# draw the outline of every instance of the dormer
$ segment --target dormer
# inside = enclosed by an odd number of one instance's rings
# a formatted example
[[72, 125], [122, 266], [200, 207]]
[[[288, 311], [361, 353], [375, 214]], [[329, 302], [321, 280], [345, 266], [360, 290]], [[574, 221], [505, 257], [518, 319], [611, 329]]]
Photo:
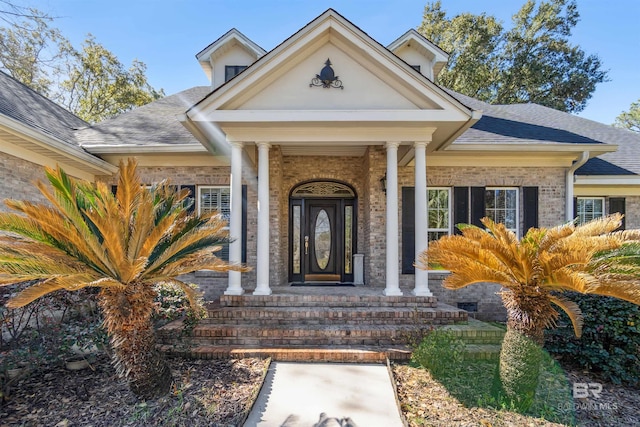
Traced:
[[448, 60], [449, 55], [444, 51], [415, 30], [411, 29], [389, 45], [387, 48], [433, 82]]
[[249, 66], [267, 52], [235, 28], [233, 28], [197, 54], [196, 57], [208, 78], [213, 89], [217, 88], [235, 76]]

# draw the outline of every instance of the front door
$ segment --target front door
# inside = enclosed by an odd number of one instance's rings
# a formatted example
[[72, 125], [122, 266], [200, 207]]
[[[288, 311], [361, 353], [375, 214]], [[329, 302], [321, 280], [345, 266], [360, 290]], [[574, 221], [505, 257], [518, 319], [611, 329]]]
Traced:
[[306, 283], [325, 282], [346, 283], [353, 282], [353, 256], [355, 249], [356, 222], [355, 213], [356, 203], [355, 194], [351, 188], [344, 184], [328, 181], [301, 184], [293, 190], [290, 198], [289, 281], [295, 283]]
[[323, 200], [307, 200], [305, 204], [304, 241], [304, 259], [305, 269], [304, 282], [323, 281], [341, 281], [341, 276], [343, 260], [341, 249], [340, 235], [337, 231], [342, 228], [342, 218], [338, 213], [340, 205], [339, 200], [327, 199]]

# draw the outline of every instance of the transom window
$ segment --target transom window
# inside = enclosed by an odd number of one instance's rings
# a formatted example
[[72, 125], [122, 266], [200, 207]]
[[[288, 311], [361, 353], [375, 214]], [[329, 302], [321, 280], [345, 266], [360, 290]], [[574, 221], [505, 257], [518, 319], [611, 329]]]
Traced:
[[427, 210], [428, 218], [428, 240], [433, 241], [437, 240], [444, 236], [449, 235], [451, 231], [450, 222], [450, 213], [451, 207], [450, 203], [451, 199], [450, 194], [450, 188], [428, 188]]
[[578, 224], [583, 224], [590, 221], [594, 219], [600, 218], [604, 216], [605, 201], [603, 197], [590, 198], [578, 197], [577, 200], [577, 210]]
[[[231, 200], [229, 187], [203, 186], [198, 186], [198, 211], [200, 214], [213, 213], [221, 214], [227, 222], [227, 230], [229, 219], [230, 221], [231, 209], [230, 202]], [[222, 250], [216, 253], [218, 257], [224, 260], [228, 260], [229, 256], [228, 245], [225, 245]]]
[[486, 188], [485, 193], [485, 215], [497, 223], [502, 223], [511, 231], [518, 235], [518, 188]]
[[247, 68], [247, 66], [237, 65], [227, 65], [229, 66], [225, 66], [225, 82], [229, 81], [230, 80], [245, 69]]

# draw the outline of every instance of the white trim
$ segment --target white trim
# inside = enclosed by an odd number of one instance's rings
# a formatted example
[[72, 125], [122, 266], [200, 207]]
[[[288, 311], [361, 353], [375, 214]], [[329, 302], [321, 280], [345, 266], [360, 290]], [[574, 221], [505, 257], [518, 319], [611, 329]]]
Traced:
[[258, 57], [260, 57], [266, 53], [266, 51], [234, 27], [230, 30], [224, 34], [217, 40], [212, 43], [196, 54], [196, 59], [201, 62], [204, 60], [208, 61], [209, 57], [217, 50], [226, 44], [234, 40]]
[[588, 151], [592, 157], [609, 152], [615, 152], [619, 146], [612, 144], [589, 144], [567, 143], [556, 143], [528, 144], [524, 146], [521, 144], [482, 144], [460, 143], [451, 145], [446, 148], [445, 152], [457, 152], [480, 151], [497, 152], [495, 151], [516, 152], [581, 152]]
[[465, 122], [470, 120], [471, 112], [466, 118], [463, 112], [452, 110], [426, 109], [401, 109], [389, 110], [377, 109], [375, 110], [223, 110], [195, 111], [188, 114], [189, 118], [195, 122], [241, 123], [278, 122], [288, 123], [293, 122], [380, 122], [384, 123], [401, 122], [418, 122], [426, 126], [428, 122]]
[[152, 144], [143, 146], [127, 144], [117, 144], [113, 145], [103, 144], [88, 144], [80, 146], [92, 154], [125, 154], [138, 153], [142, 154], [147, 153], [194, 153], [207, 152], [208, 150], [200, 144], [178, 144], [174, 145], [162, 144]]
[[419, 33], [414, 29], [410, 29], [394, 41], [390, 43], [387, 47], [391, 51], [393, 51], [405, 44], [407, 42], [414, 40], [424, 47], [428, 50], [433, 50], [440, 54], [440, 60], [446, 63], [449, 58], [449, 54], [441, 48]]
[[111, 175], [118, 171], [117, 167], [100, 159], [85, 151], [80, 146], [73, 146], [57, 138], [45, 134], [23, 123], [9, 117], [0, 114], [0, 126], [5, 126], [8, 132], [16, 134], [17, 136], [24, 137], [30, 142], [46, 148], [71, 160], [79, 162], [82, 165], [90, 169], [92, 173]]
[[429, 126], [411, 126], [398, 123], [388, 126], [358, 124], [343, 126], [336, 126], [335, 123], [328, 122], [314, 125], [294, 124], [287, 126], [258, 126], [251, 125], [225, 126], [225, 131], [228, 139], [241, 141], [264, 142], [276, 142], [280, 145], [290, 145], [299, 146], [311, 142], [322, 143], [323, 146], [332, 145], [356, 145], [367, 146], [373, 143], [384, 144], [390, 139], [405, 141], [428, 140], [436, 128]]
[[601, 176], [595, 175], [584, 175], [582, 176], [576, 175], [575, 180], [575, 185], [604, 186], [614, 185], [612, 186], [626, 185], [633, 186], [640, 185], [640, 176], [636, 175], [622, 175], [618, 176], [602, 175]]

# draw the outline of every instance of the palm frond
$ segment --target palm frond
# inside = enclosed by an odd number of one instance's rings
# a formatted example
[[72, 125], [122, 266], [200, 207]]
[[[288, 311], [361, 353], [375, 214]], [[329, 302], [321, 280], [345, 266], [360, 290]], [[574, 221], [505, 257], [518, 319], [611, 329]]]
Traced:
[[[127, 223], [132, 217], [139, 203], [139, 199], [146, 190], [143, 187], [139, 177], [136, 171], [137, 163], [134, 158], [129, 158], [126, 163], [122, 159], [119, 164], [119, 178], [116, 193], [117, 205], [119, 209], [119, 214], [122, 220], [121, 223]], [[128, 242], [130, 230], [126, 226], [124, 230], [123, 240]]]
[[229, 242], [228, 231], [222, 229], [226, 224], [217, 217], [213, 217], [203, 225], [202, 218], [192, 217], [181, 223], [182, 227], [178, 226], [175, 234], [165, 241], [160, 242], [161, 251], [157, 246], [149, 259], [150, 264], [142, 277], [147, 277], [161, 269], [163, 265], [187, 256], [204, 248], [225, 244]]
[[552, 303], [561, 308], [569, 317], [573, 327], [576, 337], [579, 338], [581, 337], [584, 320], [582, 313], [578, 305], [574, 302], [562, 296], [562, 295], [553, 294], [549, 296]]
[[179, 276], [201, 270], [208, 270], [220, 272], [237, 271], [243, 272], [248, 271], [248, 268], [239, 264], [230, 263], [222, 260], [216, 256], [214, 251], [216, 247], [202, 249], [172, 262], [165, 263], [160, 270], [155, 273], [153, 277], [161, 277], [165, 282], [169, 278]]
[[615, 213], [601, 218], [595, 219], [584, 224], [577, 226], [572, 235], [575, 237], [587, 237], [600, 236], [604, 234], [611, 233], [620, 228], [623, 216], [619, 213]]
[[583, 293], [589, 293], [589, 290], [598, 284], [598, 279], [594, 276], [585, 272], [572, 270], [571, 268], [561, 268], [547, 275], [544, 280], [540, 285], [545, 288], [554, 291], [573, 291]]
[[587, 293], [618, 298], [632, 303], [640, 306], [640, 278], [636, 277], [632, 280], [627, 281], [606, 279], [606, 277], [602, 277], [598, 284], [590, 288]]

